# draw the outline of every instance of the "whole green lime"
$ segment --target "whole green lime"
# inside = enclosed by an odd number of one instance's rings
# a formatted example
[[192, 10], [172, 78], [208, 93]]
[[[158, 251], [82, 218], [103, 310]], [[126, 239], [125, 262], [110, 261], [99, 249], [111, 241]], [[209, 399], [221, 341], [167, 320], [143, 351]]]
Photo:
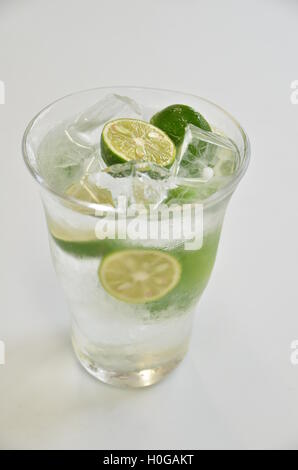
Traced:
[[206, 131], [210, 131], [212, 130], [206, 119], [198, 112], [186, 105], [180, 104], [175, 104], [169, 106], [158, 112], [151, 118], [150, 123], [164, 131], [178, 147], [183, 141], [185, 135], [186, 127], [191, 124]]

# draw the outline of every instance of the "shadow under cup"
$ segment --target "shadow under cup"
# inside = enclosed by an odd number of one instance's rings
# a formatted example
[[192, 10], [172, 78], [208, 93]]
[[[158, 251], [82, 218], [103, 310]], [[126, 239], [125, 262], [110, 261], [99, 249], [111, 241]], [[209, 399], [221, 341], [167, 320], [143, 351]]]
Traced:
[[[214, 263], [224, 215], [229, 199], [246, 170], [249, 159], [249, 143], [245, 133], [233, 117], [217, 106], [204, 99], [186, 94], [164, 90], [122, 87], [112, 87], [89, 90], [64, 97], [41, 111], [30, 123], [26, 130], [23, 141], [24, 159], [30, 171], [39, 184], [48, 224], [50, 245], [54, 265], [67, 299], [72, 320], [72, 339], [75, 352], [80, 362], [88, 372], [103, 382], [121, 386], [138, 387], [148, 386], [159, 381], [181, 361], [187, 352], [192, 326], [195, 307], [208, 282]], [[182, 244], [158, 243], [148, 240], [136, 243], [128, 240], [98, 239], [96, 233], [100, 216], [96, 204], [73, 199], [61, 191], [55, 190], [44, 178], [37, 159], [39, 145], [53, 128], [84, 111], [109, 94], [127, 96], [147, 107], [160, 110], [171, 104], [182, 103], [190, 106], [199, 111], [214, 128], [218, 129], [235, 143], [239, 151], [239, 160], [236, 171], [219, 190], [203, 201], [203, 245], [197, 249], [185, 250]], [[163, 253], [180, 266], [180, 276], [174, 288], [159, 299], [144, 303], [130, 303], [116, 298], [103, 287], [99, 273], [103, 262], [112, 255], [126, 252], [136, 250]], [[120, 257], [119, 269], [123, 269]]]

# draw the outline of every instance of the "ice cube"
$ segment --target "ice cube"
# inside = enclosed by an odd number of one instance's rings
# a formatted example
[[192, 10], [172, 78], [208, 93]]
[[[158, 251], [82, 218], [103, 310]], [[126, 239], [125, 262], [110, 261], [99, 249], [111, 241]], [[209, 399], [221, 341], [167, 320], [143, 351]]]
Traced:
[[58, 191], [63, 191], [70, 185], [81, 177], [84, 170], [84, 162], [89, 159], [94, 151], [89, 149], [84, 149], [71, 142], [65, 133], [65, 122], [50, 131], [41, 142], [37, 150], [37, 160], [40, 173], [47, 182], [50, 187]]
[[151, 205], [152, 207], [156, 208], [166, 200], [169, 189], [174, 186], [173, 179], [170, 171], [153, 163], [141, 162], [136, 164], [136, 174], [133, 180], [133, 196], [135, 204], [142, 204], [145, 206]]
[[104, 125], [108, 120], [119, 118], [135, 118], [145, 120], [155, 112], [135, 102], [131, 98], [114, 94], [110, 94], [75, 117], [71, 117], [48, 132], [39, 146], [38, 151], [38, 164], [40, 173], [47, 182], [49, 186], [58, 191], [64, 192], [72, 184], [79, 181], [85, 177], [86, 169], [95, 155], [96, 159], [92, 162], [96, 164], [96, 168], [93, 163], [89, 172], [98, 172], [107, 166], [100, 156], [100, 146], [101, 132]]
[[87, 178], [88, 176], [98, 172], [105, 169], [106, 168], [106, 164], [105, 163], [101, 157], [100, 152], [96, 151], [95, 151], [87, 158], [85, 158], [81, 164], [83, 169], [82, 170], [82, 177]]
[[171, 178], [171, 174], [170, 170], [152, 162], [139, 161], [135, 163], [136, 170], [141, 174], [146, 173], [151, 179], [156, 180], [161, 180], [166, 181], [170, 179]]
[[208, 132], [190, 124], [186, 131], [184, 140], [180, 148], [173, 171], [178, 177], [197, 180], [206, 183], [215, 177], [228, 176], [234, 172], [237, 160], [237, 148], [233, 142], [225, 136], [212, 132]]
[[166, 199], [169, 188], [173, 186], [173, 179], [170, 171], [153, 163], [131, 161], [123, 164], [115, 164], [95, 174], [91, 174], [89, 178], [91, 183], [98, 187], [107, 189], [111, 192], [116, 208], [119, 196], [124, 197], [127, 205], [135, 204], [147, 206], [151, 204], [155, 207], [162, 203]]
[[110, 94], [77, 116], [74, 121], [67, 127], [66, 132], [70, 140], [76, 143], [77, 145], [88, 149], [96, 147], [100, 145], [101, 132], [104, 125], [107, 121], [118, 118], [130, 118], [143, 119], [143, 107], [131, 98], [115, 94]]

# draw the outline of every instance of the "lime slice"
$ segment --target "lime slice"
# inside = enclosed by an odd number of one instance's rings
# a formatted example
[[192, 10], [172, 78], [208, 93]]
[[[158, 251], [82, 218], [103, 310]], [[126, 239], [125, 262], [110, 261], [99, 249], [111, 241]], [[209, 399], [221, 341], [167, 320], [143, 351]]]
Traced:
[[173, 289], [179, 282], [181, 275], [181, 266], [177, 259], [167, 253], [156, 250], [128, 250], [118, 251], [105, 257], [102, 262], [99, 268], [99, 278], [102, 285], [107, 292], [114, 297], [125, 302], [136, 304], [142, 304], [162, 298]]
[[186, 105], [180, 104], [174, 104], [160, 111], [153, 116], [150, 121], [153, 125], [159, 128], [165, 132], [177, 146], [181, 144], [184, 138], [187, 125], [191, 124], [206, 131], [212, 131], [211, 127], [203, 116], [192, 108]]
[[[73, 220], [66, 218], [61, 219], [61, 217], [55, 219], [49, 215], [47, 215], [47, 219], [50, 232], [55, 239], [62, 242], [84, 242], [97, 241], [96, 234], [96, 219], [86, 219], [85, 224], [82, 224], [81, 218]], [[68, 195], [76, 199], [91, 203], [101, 204], [107, 206], [114, 206], [111, 192], [107, 189], [98, 187], [85, 180], [87, 178], [82, 178], [81, 180], [71, 185], [65, 192]], [[76, 212], [84, 213], [84, 208], [80, 208], [76, 208]], [[76, 214], [73, 211], [73, 216]]]
[[48, 216], [47, 219], [49, 230], [51, 234], [56, 240], [60, 242], [71, 243], [97, 241], [95, 229], [95, 223], [93, 227], [87, 227], [83, 229], [71, 225], [66, 222], [58, 221], [60, 222], [54, 220]]
[[144, 121], [133, 119], [117, 119], [106, 124], [103, 130], [101, 140], [101, 145], [102, 157], [108, 165], [130, 161], [142, 161], [151, 162], [166, 167], [171, 165], [175, 159], [176, 153], [175, 145], [169, 137], [160, 129]]
[[110, 205], [115, 206], [113, 201], [111, 192], [107, 189], [98, 187], [83, 179], [81, 181], [74, 183], [66, 190], [66, 194], [70, 196], [83, 201], [92, 203]]

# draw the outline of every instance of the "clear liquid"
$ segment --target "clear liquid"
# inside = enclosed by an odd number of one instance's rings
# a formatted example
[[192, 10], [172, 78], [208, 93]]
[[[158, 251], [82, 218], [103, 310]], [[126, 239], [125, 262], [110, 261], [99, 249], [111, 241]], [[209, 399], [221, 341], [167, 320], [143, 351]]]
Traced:
[[[98, 270], [104, 256], [114, 251], [129, 248], [132, 243], [97, 240], [93, 230], [95, 222], [84, 214], [71, 210], [58, 201], [53, 201], [46, 197], [45, 203], [50, 235], [50, 245], [55, 267], [68, 301], [72, 316], [73, 340], [74, 348], [80, 361], [89, 372], [102, 380], [122, 385], [144, 386], [154, 383], [180, 362], [187, 350], [195, 307], [209, 279], [215, 259], [225, 206], [220, 206], [205, 213], [203, 247], [198, 250], [188, 251], [183, 250], [182, 245], [168, 246], [164, 244], [157, 249], [165, 250], [178, 259], [182, 269], [181, 281], [174, 290], [159, 301], [138, 305], [130, 304], [118, 300], [105, 291], [99, 280]], [[94, 150], [86, 149], [79, 149], [71, 143], [63, 131], [64, 126], [60, 126], [48, 134], [40, 146], [38, 159], [41, 173], [51, 187], [62, 193], [72, 184], [80, 180], [84, 171], [83, 162], [92, 156]], [[198, 184], [195, 189], [195, 195], [198, 200], [203, 200], [222, 186], [226, 177], [233, 173], [237, 165], [236, 154], [234, 159], [223, 149], [218, 155], [213, 178], [207, 183]], [[140, 242], [135, 248], [144, 248]], [[145, 248], [150, 247], [150, 243], [146, 242]]]

